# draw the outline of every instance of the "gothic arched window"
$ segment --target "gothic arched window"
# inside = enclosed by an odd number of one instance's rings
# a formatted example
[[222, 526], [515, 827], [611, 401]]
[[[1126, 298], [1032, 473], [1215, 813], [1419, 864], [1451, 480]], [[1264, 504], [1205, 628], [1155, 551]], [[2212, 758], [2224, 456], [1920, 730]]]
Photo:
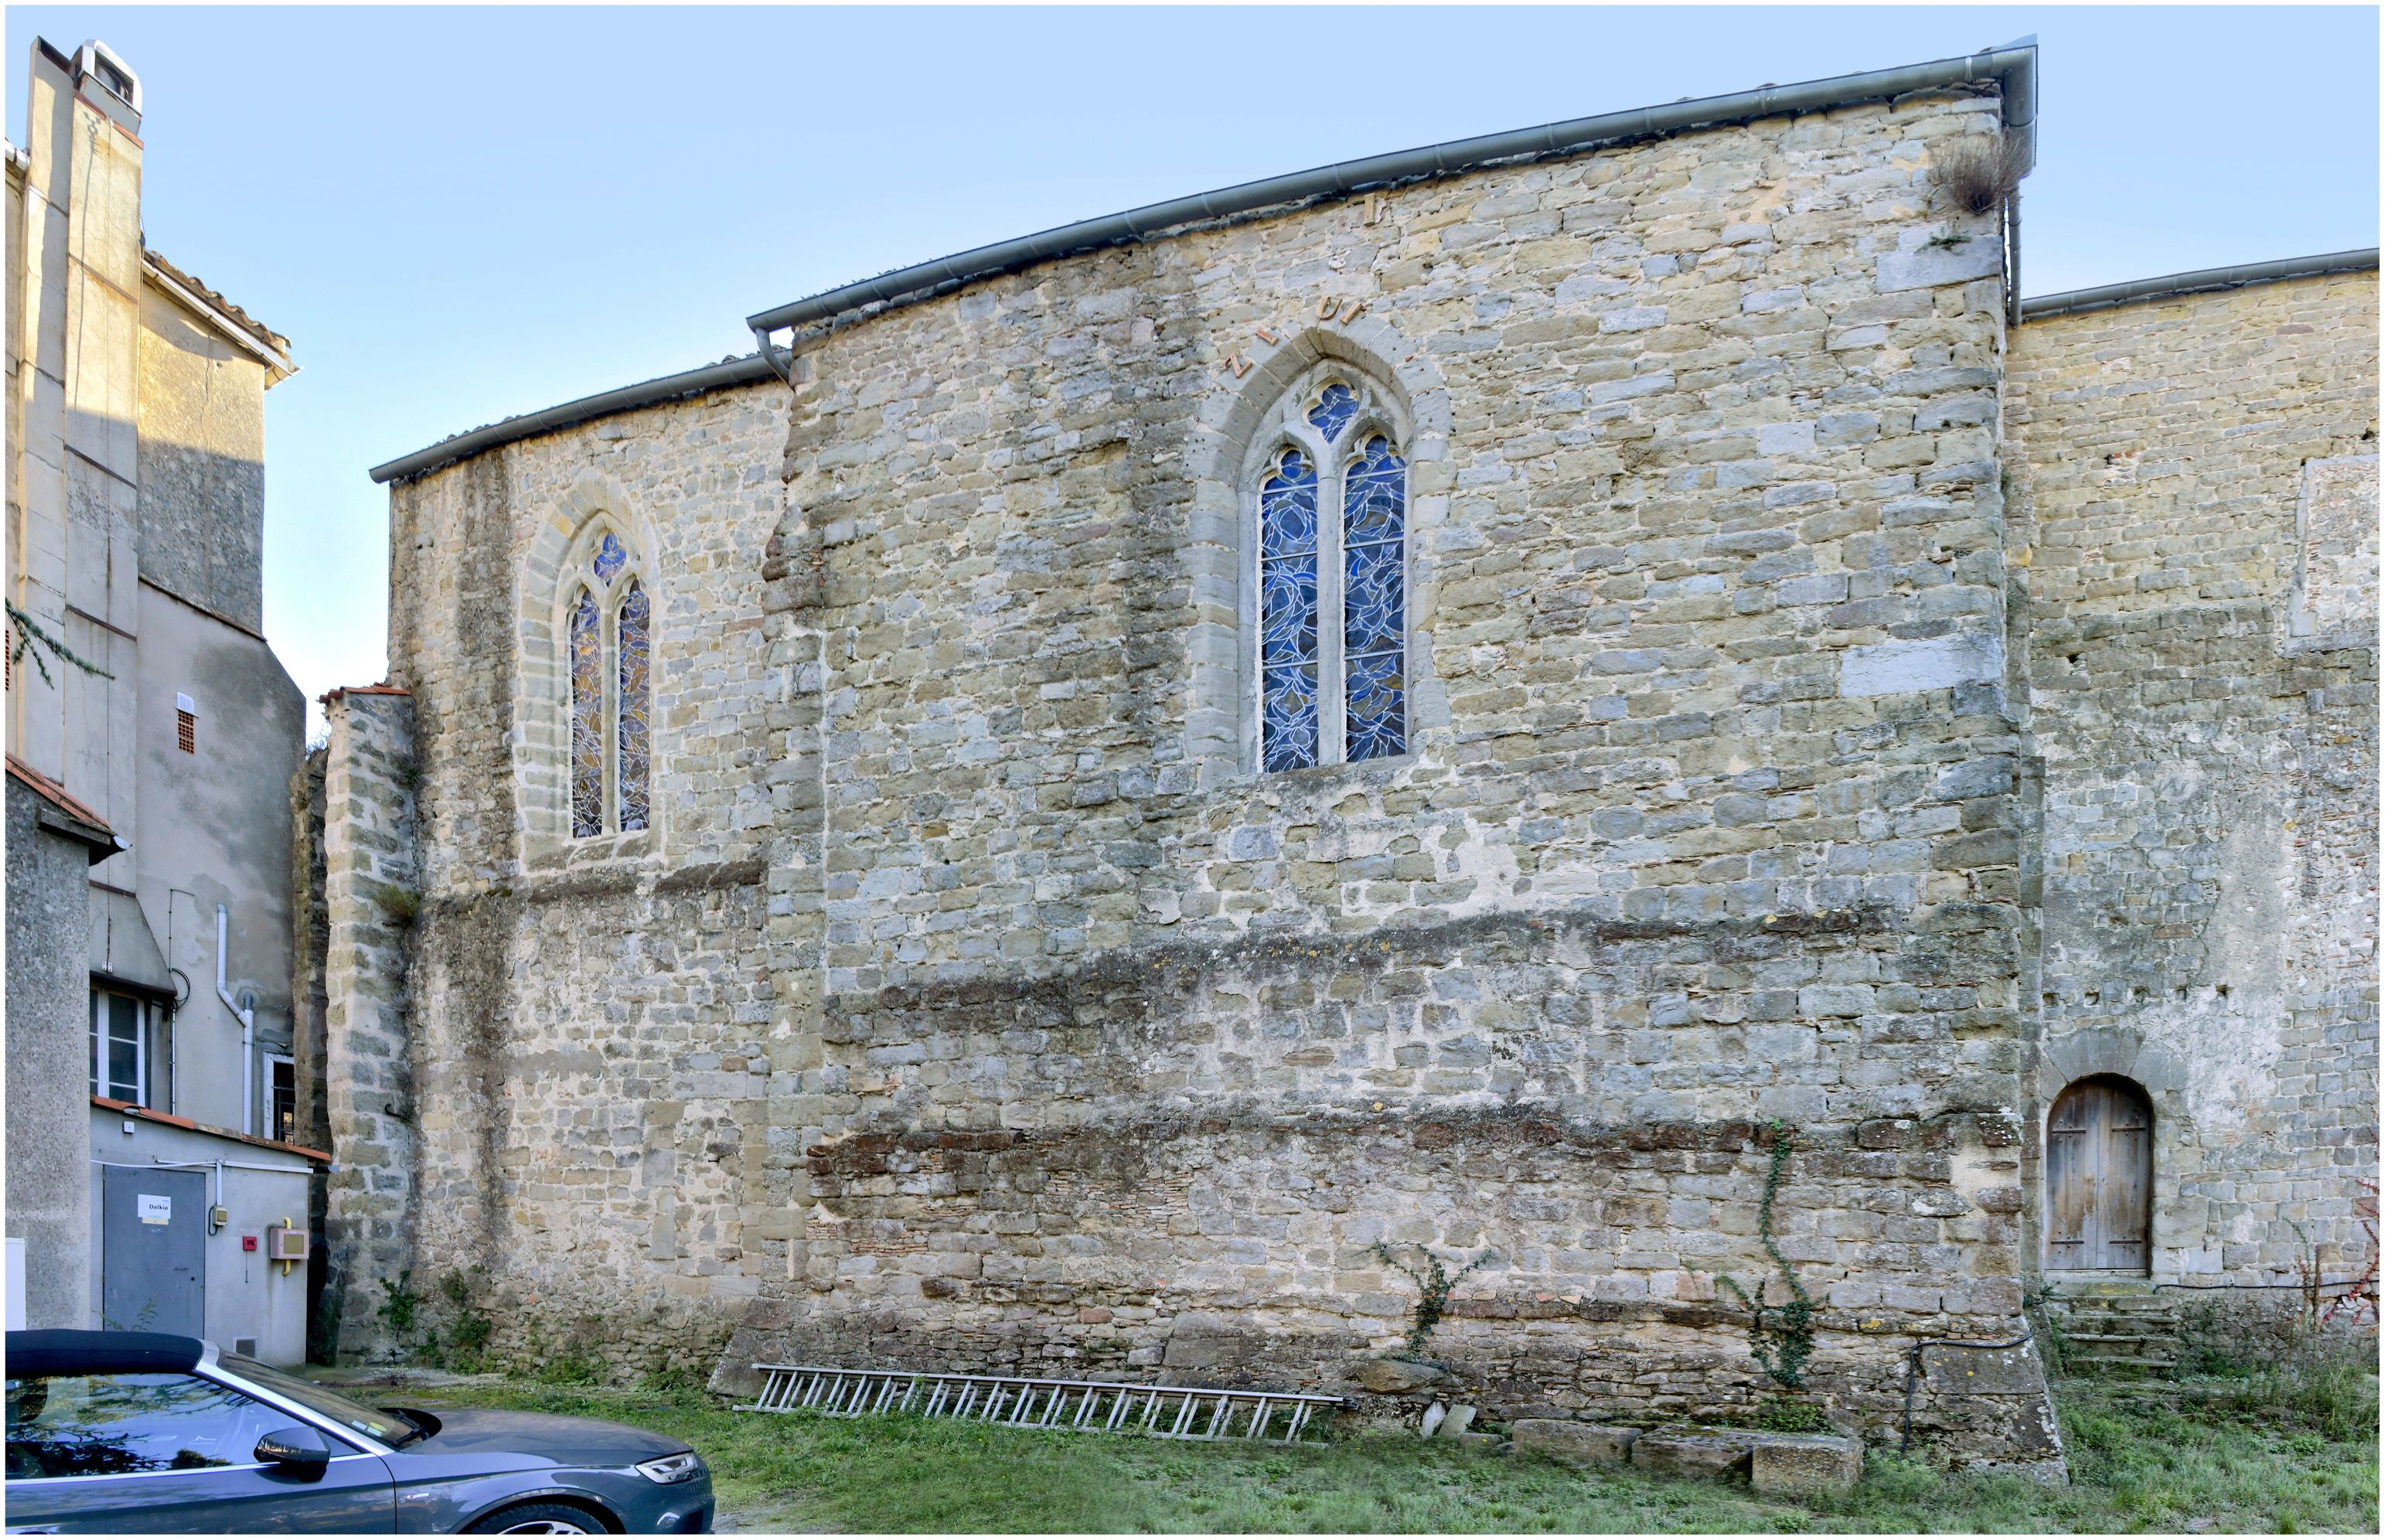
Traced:
[[596, 543], [568, 613], [567, 627], [570, 702], [570, 827], [576, 839], [647, 828], [650, 805], [651, 604], [638, 576], [628, 573], [631, 554], [616, 533], [607, 530]]
[[1407, 467], [1390, 409], [1354, 372], [1328, 369], [1280, 408], [1272, 445], [1261, 461], [1256, 494], [1256, 709], [1259, 765], [1269, 771], [1398, 756], [1408, 750], [1407, 631]]

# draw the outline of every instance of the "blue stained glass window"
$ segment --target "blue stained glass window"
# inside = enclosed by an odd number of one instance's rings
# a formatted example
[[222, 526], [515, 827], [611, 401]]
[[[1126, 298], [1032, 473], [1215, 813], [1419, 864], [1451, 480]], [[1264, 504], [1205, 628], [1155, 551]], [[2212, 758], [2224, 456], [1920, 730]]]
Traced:
[[1371, 438], [1345, 472], [1343, 540], [1347, 544], [1399, 539], [1404, 535], [1405, 461], [1392, 452], [1387, 439], [1379, 435]]
[[650, 605], [642, 585], [633, 578], [624, 592], [618, 618], [618, 703], [617, 772], [619, 829], [625, 833], [646, 829], [649, 817], [649, 709], [651, 694], [649, 662]]
[[1328, 383], [1306, 413], [1307, 419], [1330, 444], [1358, 411], [1358, 398], [1351, 387], [1338, 381]]
[[1264, 768], [1270, 772], [1316, 766], [1318, 754], [1318, 707], [1316, 665], [1266, 670], [1264, 710], [1265, 738]]
[[592, 564], [594, 573], [603, 583], [609, 585], [621, 570], [628, 560], [626, 549], [615, 534], [608, 531], [602, 537]]
[[570, 674], [570, 771], [572, 832], [575, 837], [591, 837], [603, 832], [603, 795], [604, 757], [601, 639], [598, 609], [593, 595], [582, 588], [568, 617], [568, 652]]
[[1382, 436], [1375, 436], [1345, 470], [1343, 506], [1343, 663], [1346, 759], [1353, 762], [1405, 752], [1405, 464]]
[[1262, 673], [1262, 760], [1268, 770], [1300, 768], [1318, 763], [1317, 659], [1318, 656], [1318, 478], [1315, 469], [1298, 449], [1286, 449], [1260, 491], [1260, 659]]

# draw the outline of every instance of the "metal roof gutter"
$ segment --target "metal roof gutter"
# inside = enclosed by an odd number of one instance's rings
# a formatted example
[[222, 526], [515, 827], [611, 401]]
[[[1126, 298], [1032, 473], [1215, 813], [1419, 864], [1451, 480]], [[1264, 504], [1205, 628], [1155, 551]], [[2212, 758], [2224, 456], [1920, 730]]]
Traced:
[[757, 356], [748, 356], [594, 394], [479, 428], [373, 468], [368, 474], [378, 483], [413, 478], [503, 444], [585, 422], [593, 419], [771, 378], [773, 370]]
[[2027, 321], [2129, 304], [2231, 289], [2260, 283], [2338, 273], [2378, 270], [2379, 264], [2379, 247], [2316, 256], [2211, 269], [2024, 299], [2020, 303], [2020, 319]]
[[1503, 161], [1574, 154], [1603, 146], [1782, 115], [1805, 113], [1990, 80], [2002, 86], [2004, 122], [2021, 139], [2025, 167], [2033, 165], [2037, 98], [2035, 42], [2031, 40], [1954, 58], [1597, 116], [1434, 144], [1258, 181], [1088, 220], [900, 269], [748, 317], [762, 357], [784, 379], [792, 367], [786, 352], [771, 344], [770, 332], [828, 320], [866, 307], [912, 303], [1053, 258], [1154, 236], [1184, 225], [1451, 174]]
[[791, 349], [772, 344], [770, 333], [830, 320], [873, 307], [889, 308], [930, 299], [957, 288], [1062, 257], [1158, 236], [1188, 225], [1454, 174], [1497, 163], [1567, 155], [1694, 130], [1892, 99], [1910, 93], [1994, 81], [2002, 89], [2004, 123], [2021, 142], [2026, 165], [2033, 165], [2037, 107], [2036, 47], [2034, 38], [1949, 59], [1612, 113], [1433, 144], [1238, 185], [1091, 219], [889, 272], [747, 318], [757, 343], [757, 355], [631, 385], [488, 425], [376, 467], [369, 473], [378, 483], [411, 479], [496, 445], [606, 416], [792, 372]]

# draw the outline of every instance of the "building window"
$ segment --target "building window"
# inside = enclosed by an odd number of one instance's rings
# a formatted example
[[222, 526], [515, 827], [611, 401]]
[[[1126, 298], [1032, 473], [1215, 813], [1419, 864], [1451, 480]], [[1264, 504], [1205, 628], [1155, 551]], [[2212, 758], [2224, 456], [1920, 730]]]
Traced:
[[645, 829], [648, 821], [649, 607], [643, 586], [633, 578], [627, 583], [618, 613], [617, 771], [618, 827], [625, 832]]
[[195, 735], [196, 720], [194, 701], [189, 695], [178, 694], [176, 698], [177, 709], [176, 716], [177, 745], [181, 752], [195, 754]]
[[288, 1056], [269, 1054], [268, 1120], [268, 1136], [283, 1143], [295, 1143], [296, 1093], [293, 1058]]
[[92, 993], [91, 1038], [91, 1095], [145, 1106], [146, 1067], [145, 1008], [140, 1000], [129, 995], [96, 990]]
[[650, 822], [651, 602], [620, 539], [608, 529], [597, 542], [567, 617], [570, 698], [569, 750], [572, 835], [579, 838], [644, 830]]
[[1395, 757], [1407, 750], [1407, 465], [1396, 440], [1396, 427], [1369, 386], [1330, 376], [1298, 394], [1299, 411], [1284, 411], [1256, 489], [1256, 710], [1260, 765], [1270, 771]]

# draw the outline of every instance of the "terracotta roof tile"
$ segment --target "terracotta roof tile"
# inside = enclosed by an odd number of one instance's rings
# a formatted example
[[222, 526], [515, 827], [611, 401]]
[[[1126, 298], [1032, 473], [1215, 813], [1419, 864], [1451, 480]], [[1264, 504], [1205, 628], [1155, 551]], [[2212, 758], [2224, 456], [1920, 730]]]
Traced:
[[286, 356], [290, 348], [289, 340], [251, 317], [240, 307], [194, 276], [181, 269], [144, 244], [144, 256], [172, 280], [195, 293], [249, 332], [251, 335], [275, 351]]
[[229, 1139], [253, 1146], [295, 1155], [329, 1164], [333, 1158], [330, 1152], [241, 1133], [199, 1122], [118, 1099], [93, 1096], [90, 1099], [93, 1106], [145, 1121]]
[[70, 818], [111, 840], [115, 838], [114, 831], [102, 817], [51, 779], [28, 766], [12, 755], [6, 755], [6, 761], [7, 773]]

